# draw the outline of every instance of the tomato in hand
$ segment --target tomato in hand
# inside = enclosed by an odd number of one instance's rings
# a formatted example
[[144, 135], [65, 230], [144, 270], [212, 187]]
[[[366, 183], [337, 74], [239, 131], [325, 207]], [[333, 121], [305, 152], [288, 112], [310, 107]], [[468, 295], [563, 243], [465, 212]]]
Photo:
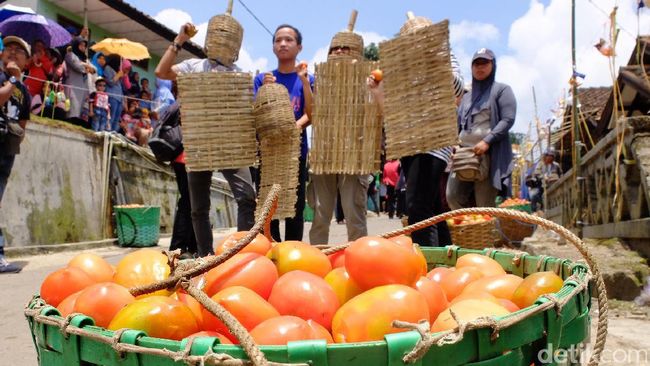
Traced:
[[269, 298], [269, 303], [275, 307], [281, 315], [291, 315], [299, 317], [305, 320], [312, 319], [327, 329], [331, 329], [331, 325], [332, 319], [339, 307], [339, 301], [336, 294], [323, 278], [308, 272], [302, 271], [292, 271], [280, 277], [274, 285]]
[[479, 254], [471, 253], [459, 257], [456, 263], [456, 268], [460, 269], [466, 267], [474, 267], [480, 270], [483, 276], [489, 276], [502, 275], [506, 274], [505, 270], [502, 267], [497, 261], [487, 256]]
[[[247, 245], [237, 253], [249, 253], [247, 252], [257, 253], [264, 256], [272, 247], [271, 243], [263, 234], [257, 234], [257, 236]], [[239, 240], [245, 237], [248, 233], [248, 231], [239, 231], [223, 238], [215, 247], [215, 254], [219, 255], [235, 246]]]
[[278, 269], [278, 274], [281, 276], [291, 271], [298, 270], [309, 272], [314, 274], [322, 278], [331, 271], [332, 266], [328, 257], [317, 248], [308, 244], [298, 241], [286, 241], [280, 243], [275, 246], [268, 252], [267, 257], [271, 259]]
[[325, 280], [335, 292], [340, 304], [343, 304], [355, 296], [363, 292], [363, 291], [349, 276], [344, 267], [338, 267], [340, 268], [335, 268], [325, 276]]
[[[170, 268], [168, 264], [168, 257], [162, 253], [151, 249], [141, 249], [128, 254], [118, 263], [115, 275], [113, 281], [129, 289], [133, 287], [146, 285], [166, 279], [170, 273]], [[168, 296], [172, 293], [165, 289], [154, 292], [138, 296], [138, 298], [160, 295], [164, 296]]]
[[76, 267], [66, 267], [55, 271], [49, 274], [42, 283], [40, 289], [40, 296], [50, 305], [55, 307], [63, 300], [67, 297], [95, 283], [95, 281], [84, 271]]
[[77, 267], [85, 272], [96, 282], [112, 282], [115, 270], [104, 258], [92, 253], [83, 253], [75, 256], [68, 263], [68, 267]]
[[110, 282], [102, 282], [90, 286], [83, 290], [76, 300], [73, 311], [74, 312], [82, 313], [93, 318], [97, 326], [107, 328], [113, 318], [121, 309], [136, 300], [131, 294], [128, 289], [118, 284]]
[[277, 269], [271, 260], [264, 256], [254, 253], [238, 253], [223, 263], [207, 272], [205, 276], [205, 286], [204, 290], [210, 297], [227, 287], [236, 286], [241, 286], [249, 288], [258, 294], [264, 299], [268, 299], [273, 285], [278, 278]]
[[522, 309], [534, 304], [535, 302], [541, 295], [558, 292], [563, 287], [563, 281], [561, 277], [550, 271], [534, 273], [523, 279], [523, 280], [513, 293], [512, 302]]
[[410, 287], [402, 285], [386, 285], [371, 289], [355, 297], [343, 305], [336, 313], [332, 322], [332, 333], [334, 341], [338, 343], [360, 342], [381, 340], [387, 334], [407, 331], [406, 329], [394, 328], [391, 323], [395, 320], [400, 320], [413, 323], [430, 319], [427, 301], [421, 293]]

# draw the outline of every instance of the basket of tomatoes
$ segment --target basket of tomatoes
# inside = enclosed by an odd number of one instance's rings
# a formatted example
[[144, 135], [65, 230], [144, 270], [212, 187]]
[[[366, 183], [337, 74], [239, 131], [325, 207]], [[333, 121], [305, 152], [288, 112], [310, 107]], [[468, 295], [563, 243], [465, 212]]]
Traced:
[[465, 248], [481, 249], [492, 246], [499, 241], [499, 236], [496, 227], [496, 220], [489, 215], [477, 214], [468, 214], [455, 216], [446, 220], [448, 225], [452, 241], [455, 244]]
[[[540, 361], [540, 355], [575, 347], [588, 339], [591, 301], [589, 279], [595, 275], [599, 293], [599, 327], [593, 355], [596, 360], [605, 343], [607, 306], [605, 289], [597, 265], [578, 238], [563, 228], [558, 232], [583, 253], [590, 267], [563, 259], [486, 249], [478, 250], [455, 247], [421, 248], [403, 235], [454, 216], [454, 211], [381, 236], [365, 237], [341, 246], [322, 248], [295, 241], [274, 244], [258, 233], [263, 225], [259, 223], [249, 232], [238, 233], [218, 244], [215, 256], [179, 262], [173, 257], [147, 248], [126, 255], [114, 268], [99, 257], [85, 254], [44, 278], [40, 292], [25, 309], [41, 365], [246, 365], [402, 365], [406, 363], [457, 365], [529, 365]], [[456, 213], [486, 212], [491, 215], [514, 215], [503, 209], [464, 209]], [[531, 215], [530, 219], [555, 230], [562, 227]]]
[[[510, 243], [519, 243], [534, 233], [536, 225], [519, 220], [508, 218], [497, 218], [496, 227], [498, 232], [502, 238]], [[498, 207], [508, 209], [529, 213], [531, 213], [531, 205], [529, 201], [519, 198], [509, 198], [502, 202]]]

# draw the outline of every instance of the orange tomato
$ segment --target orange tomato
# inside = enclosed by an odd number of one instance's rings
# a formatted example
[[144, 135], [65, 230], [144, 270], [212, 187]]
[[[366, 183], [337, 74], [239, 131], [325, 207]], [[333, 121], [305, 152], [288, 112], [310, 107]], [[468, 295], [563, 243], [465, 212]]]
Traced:
[[314, 339], [314, 331], [305, 320], [294, 316], [285, 315], [269, 319], [261, 323], [253, 329], [250, 333], [255, 342], [260, 345], [285, 345], [291, 341], [296, 341]]
[[489, 316], [503, 316], [509, 314], [509, 311], [502, 306], [489, 300], [469, 299], [451, 305], [448, 309], [441, 313], [431, 327], [432, 332], [439, 332], [456, 328], [458, 324], [451, 315], [450, 308], [461, 322], [468, 322], [480, 317]]
[[[233, 286], [225, 289], [212, 296], [211, 299], [221, 305], [227, 310], [249, 331], [263, 321], [280, 315], [274, 307], [255, 292], [243, 286]], [[226, 325], [219, 320], [219, 319], [205, 308], [202, 310], [203, 326], [205, 330], [209, 330], [216, 331], [224, 335], [234, 342], [238, 342], [235, 336], [231, 334]]]
[[401, 284], [413, 287], [422, 274], [422, 262], [416, 251], [387, 239], [376, 237], [364, 237], [356, 240], [345, 250], [345, 268], [352, 279], [364, 290], [379, 286], [391, 284]]
[[114, 330], [126, 328], [143, 330], [148, 336], [176, 340], [180, 340], [199, 331], [197, 323], [191, 310], [185, 305], [179, 301], [166, 296], [151, 296], [144, 298], [138, 299], [118, 312], [110, 323], [108, 329]]
[[509, 311], [511, 312], [515, 312], [521, 309], [515, 304], [511, 301], [507, 299], [500, 298], [498, 299], [497, 299], [500, 305], [501, 305]]
[[112, 281], [115, 272], [112, 266], [103, 258], [93, 253], [81, 253], [72, 258], [68, 263], [68, 267], [77, 267], [85, 272], [96, 282], [108, 282]]
[[457, 296], [461, 293], [468, 284], [479, 279], [483, 276], [482, 272], [476, 267], [463, 267], [451, 272], [443, 277], [440, 284], [445, 292], [448, 301], [452, 301]]
[[489, 293], [498, 298], [507, 299], [511, 300], [515, 290], [524, 279], [520, 277], [512, 274], [505, 274], [494, 276], [484, 277], [467, 285], [463, 291], [468, 292], [483, 291]]
[[280, 276], [291, 271], [300, 270], [312, 273], [322, 278], [331, 271], [332, 266], [328, 257], [315, 247], [299, 241], [287, 241], [279, 243], [268, 252], [267, 257], [271, 259], [277, 268]]
[[204, 290], [210, 297], [224, 289], [231, 286], [243, 286], [248, 288], [259, 294], [262, 298], [267, 299], [275, 282], [278, 277], [277, 269], [271, 260], [264, 256], [254, 253], [238, 253], [223, 263], [207, 272], [205, 276], [205, 285]]
[[218, 338], [220, 342], [220, 344], [233, 344], [228, 338], [221, 334], [217, 332], [213, 331], [200, 331], [195, 333], [188, 336], [187, 335], [188, 340], [189, 338], [204, 337], [211, 337]]
[[487, 256], [479, 254], [471, 253], [459, 257], [456, 263], [456, 268], [460, 268], [469, 267], [469, 266], [478, 268], [484, 276], [488, 276], [503, 275], [507, 273], [505, 271], [498, 262], [491, 258]]
[[[117, 266], [116, 272], [113, 279], [114, 282], [128, 288], [146, 285], [166, 279], [170, 273], [170, 268], [168, 264], [168, 257], [160, 252], [150, 249], [141, 249], [130, 253], [120, 260]], [[140, 298], [157, 295], [168, 296], [172, 293], [165, 289], [148, 294], [145, 294], [137, 297]]]
[[429, 319], [428, 303], [420, 292], [410, 287], [402, 285], [386, 285], [371, 289], [355, 297], [346, 303], [336, 312], [332, 324], [332, 333], [334, 341], [338, 343], [349, 342], [358, 342], [382, 340], [385, 334], [407, 331], [404, 329], [393, 328], [392, 323], [395, 319], [415, 323], [424, 319]]
[[439, 284], [440, 284], [443, 278], [448, 274], [455, 270], [455, 268], [441, 267], [437, 267], [429, 271], [426, 275], [426, 277]]
[[299, 68], [302, 69], [306, 69], [308, 66], [308, 62], [303, 60], [304, 61], [301, 61], [298, 65]]
[[180, 289], [175, 293], [171, 297], [176, 299], [185, 304], [192, 312], [195, 317], [196, 322], [199, 329], [204, 329], [203, 324], [203, 317], [202, 313], [203, 307], [195, 298], [188, 294], [184, 290]]
[[[272, 247], [270, 242], [263, 234], [258, 234], [252, 241], [237, 253], [246, 253], [248, 252], [257, 253], [264, 256]], [[248, 231], [239, 231], [223, 238], [214, 248], [216, 255], [219, 255], [235, 246], [239, 240], [245, 237], [248, 233]]]
[[484, 291], [468, 291], [464, 290], [462, 293], [453, 299], [450, 304], [454, 304], [468, 299], [484, 300], [489, 301], [500, 304], [500, 303], [496, 297], [489, 293]]
[[84, 290], [81, 290], [77, 292], [68, 296], [59, 303], [56, 307], [59, 311], [62, 317], [66, 318], [69, 314], [73, 313], [74, 307], [75, 304], [78, 297], [83, 291]]
[[345, 303], [352, 298], [363, 292], [363, 291], [350, 277], [344, 267], [338, 267], [340, 268], [335, 268], [325, 276], [325, 280], [334, 291], [341, 305]]
[[541, 295], [558, 292], [563, 287], [563, 279], [553, 272], [547, 271], [534, 273], [523, 279], [521, 283], [514, 292], [511, 301], [522, 309], [534, 304], [535, 302]]
[[70, 295], [83, 289], [95, 283], [95, 281], [84, 271], [76, 267], [65, 267], [51, 273], [45, 278], [40, 287], [40, 296], [50, 305], [55, 307], [64, 299]]
[[308, 272], [302, 271], [292, 271], [281, 276], [274, 285], [269, 298], [269, 303], [275, 307], [281, 315], [291, 315], [299, 317], [306, 320], [311, 319], [317, 322], [328, 330], [331, 329], [331, 325], [332, 319], [339, 307], [339, 301], [336, 294], [323, 278]]
[[429, 311], [429, 321], [432, 323], [436, 319], [438, 315], [448, 307], [448, 302], [445, 294], [441, 286], [437, 283], [425, 277], [421, 277], [417, 282], [415, 287], [424, 297], [427, 302]]
[[345, 250], [341, 250], [332, 254], [328, 255], [332, 268], [335, 268], [344, 267], [345, 263]]
[[122, 286], [111, 282], [102, 282], [90, 286], [83, 290], [76, 301], [72, 312], [77, 312], [82, 313], [93, 318], [97, 326], [106, 328], [110, 323], [113, 318], [121, 309], [136, 300], [130, 293], [129, 290]]
[[306, 321], [311, 330], [311, 334], [310, 339], [321, 339], [325, 340], [328, 344], [330, 343], [334, 343], [332, 336], [328, 330], [318, 323], [310, 319]]
[[418, 245], [413, 243], [411, 237], [404, 235], [401, 235], [394, 237], [388, 239], [408, 249], [412, 249], [417, 255], [419, 259], [421, 268], [422, 268], [421, 276], [425, 276], [428, 270], [426, 259], [423, 253]]
[[381, 82], [383, 79], [383, 74], [382, 70], [378, 69], [376, 69], [371, 72], [371, 76], [373, 77], [376, 82]]

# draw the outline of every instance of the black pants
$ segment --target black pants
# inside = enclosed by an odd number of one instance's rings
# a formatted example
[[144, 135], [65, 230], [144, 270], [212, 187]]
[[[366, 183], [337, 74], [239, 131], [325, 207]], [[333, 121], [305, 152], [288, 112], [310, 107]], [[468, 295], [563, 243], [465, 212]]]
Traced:
[[396, 207], [396, 193], [395, 186], [390, 185], [386, 185], [386, 211], [388, 214], [389, 218], [393, 218], [395, 213]]
[[[302, 156], [299, 160], [299, 183], [297, 189], [297, 199], [295, 207], [295, 216], [292, 218], [285, 218], [285, 240], [295, 240], [302, 241], [304, 230], [304, 219], [303, 215], [305, 206], [305, 188], [308, 175], [305, 158]], [[271, 235], [274, 241], [281, 242], [280, 225], [279, 220], [276, 219], [271, 221]]]
[[[438, 214], [442, 213], [441, 200], [443, 192], [441, 192], [439, 182], [443, 175], [446, 166], [445, 162], [429, 154], [419, 154], [401, 159], [401, 164], [406, 180], [406, 205], [409, 224], [413, 224]], [[442, 246], [451, 244], [451, 238], [445, 221], [414, 232], [411, 236], [414, 243], [424, 246]]]
[[337, 190], [337, 195], [336, 208], [335, 215], [337, 223], [342, 223], [345, 218], [341, 202], [340, 192], [338, 191]]
[[170, 247], [170, 250], [180, 249], [182, 253], [189, 252], [193, 254], [197, 254], [197, 244], [192, 223], [190, 195], [188, 181], [188, 175], [184, 164], [174, 162], [172, 164], [175, 174], [179, 195], [177, 203]]

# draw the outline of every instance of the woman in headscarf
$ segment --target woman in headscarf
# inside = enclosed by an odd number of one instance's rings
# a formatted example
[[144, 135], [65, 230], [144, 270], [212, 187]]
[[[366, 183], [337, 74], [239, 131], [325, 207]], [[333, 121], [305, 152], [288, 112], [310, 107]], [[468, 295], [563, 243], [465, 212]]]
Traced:
[[80, 37], [75, 37], [72, 41], [70, 51], [66, 53], [65, 60], [67, 75], [65, 84], [67, 84], [66, 90], [66, 94], [70, 100], [70, 108], [67, 115], [68, 120], [73, 123], [81, 126], [88, 127], [87, 116], [84, 116], [84, 111], [89, 93], [87, 87], [87, 73], [95, 73], [95, 68], [87, 62], [86, 51], [87, 41]]
[[111, 131], [116, 131], [119, 129], [119, 125], [121, 114], [123, 107], [123, 93], [121, 80], [124, 75], [123, 71], [121, 69], [121, 58], [119, 55], [111, 54], [106, 57], [106, 64], [104, 68], [104, 78], [107, 84], [106, 91], [109, 95], [109, 100], [111, 120], [110, 118]]
[[509, 139], [509, 131], [514, 123], [516, 112], [516, 99], [510, 86], [495, 81], [496, 67], [496, 57], [490, 49], [482, 48], [475, 53], [472, 59], [472, 90], [464, 95], [458, 110], [459, 137], [462, 147], [470, 148], [474, 155], [481, 161], [481, 173], [472, 179], [461, 180], [457, 173], [452, 173], [449, 178], [447, 189], [447, 200], [451, 209], [457, 209], [471, 206], [473, 200], [476, 207], [494, 207], [497, 193], [502, 190], [504, 178], [510, 176], [512, 167], [511, 162], [513, 155]]
[[98, 77], [103, 77], [104, 75], [103, 70], [105, 66], [106, 62], [106, 59], [104, 54], [100, 52], [96, 52], [93, 56], [91, 61], [92, 65], [96, 68]]
[[152, 104], [152, 111], [156, 112], [160, 117], [169, 106], [175, 102], [175, 98], [172, 92], [172, 81], [156, 78], [156, 88], [153, 99]]

